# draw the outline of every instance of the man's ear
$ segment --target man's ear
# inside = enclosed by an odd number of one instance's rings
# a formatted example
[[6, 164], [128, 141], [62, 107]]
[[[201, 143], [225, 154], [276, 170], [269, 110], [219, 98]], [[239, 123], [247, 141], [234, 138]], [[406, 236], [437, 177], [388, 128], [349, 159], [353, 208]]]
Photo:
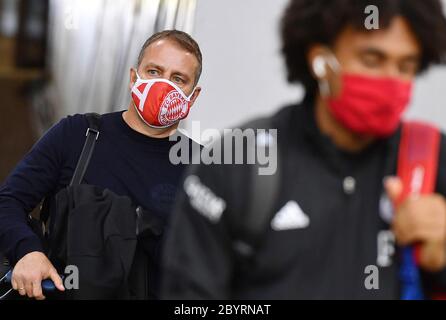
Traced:
[[307, 54], [307, 62], [310, 70], [315, 80], [318, 81], [320, 93], [324, 95], [338, 96], [341, 91], [342, 82], [341, 81], [340, 68], [339, 64], [334, 56], [334, 53], [326, 46], [320, 44], [316, 44], [311, 46]]
[[129, 78], [130, 78], [129, 87], [130, 91], [132, 90], [133, 86], [135, 83], [137, 79], [136, 70], [137, 69], [131, 68], [130, 67]]
[[201, 92], [201, 87], [196, 87], [194, 92], [191, 98], [191, 107], [193, 106], [196, 100]]

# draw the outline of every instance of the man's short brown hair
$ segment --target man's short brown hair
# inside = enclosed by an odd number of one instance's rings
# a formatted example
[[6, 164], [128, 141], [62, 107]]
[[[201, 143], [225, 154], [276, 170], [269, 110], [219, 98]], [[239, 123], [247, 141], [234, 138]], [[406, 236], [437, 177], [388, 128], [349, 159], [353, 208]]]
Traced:
[[139, 67], [143, 59], [146, 48], [156, 41], [163, 39], [169, 39], [173, 41], [179, 45], [179, 46], [195, 56], [198, 62], [198, 66], [195, 79], [195, 84], [197, 83], [201, 75], [202, 69], [202, 54], [198, 44], [190, 35], [185, 32], [177, 30], [166, 30], [154, 34], [149, 38], [145, 42], [141, 49], [138, 57], [137, 66]]

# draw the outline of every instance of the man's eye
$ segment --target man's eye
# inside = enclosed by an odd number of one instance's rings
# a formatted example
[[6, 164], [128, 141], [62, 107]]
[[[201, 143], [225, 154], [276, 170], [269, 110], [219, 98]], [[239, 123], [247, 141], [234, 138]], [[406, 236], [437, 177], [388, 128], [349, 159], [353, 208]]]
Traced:
[[183, 83], [184, 82], [182, 78], [178, 77], [175, 77], [173, 78], [174, 82], [179, 83]]
[[400, 72], [404, 74], [409, 74], [413, 75], [417, 73], [418, 67], [419, 66], [415, 63], [405, 63], [400, 66]]
[[157, 70], [151, 69], [149, 70], [148, 71], [149, 76], [150, 75], [154, 75], [155, 76], [159, 74], [159, 72]]
[[364, 56], [362, 59], [362, 61], [365, 66], [373, 68], [378, 66], [380, 62], [380, 60], [379, 58], [375, 56], [370, 56]]

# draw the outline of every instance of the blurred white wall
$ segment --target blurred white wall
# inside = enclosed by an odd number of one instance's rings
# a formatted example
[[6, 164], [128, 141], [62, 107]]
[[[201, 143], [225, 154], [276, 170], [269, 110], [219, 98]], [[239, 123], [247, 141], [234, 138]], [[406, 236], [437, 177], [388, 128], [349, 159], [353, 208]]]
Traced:
[[283, 0], [199, 0], [196, 8], [195, 25], [193, 35], [199, 43], [203, 54], [203, 73], [200, 83], [203, 90], [187, 121], [201, 120], [201, 129], [210, 128], [228, 128], [256, 115], [271, 113], [285, 103], [299, 99], [301, 92], [297, 87], [287, 85], [285, 77], [284, 67], [279, 53], [280, 49], [278, 20], [287, 1]]
[[48, 99], [60, 115], [89, 112], [105, 113], [126, 108], [130, 100], [128, 85], [130, 68], [135, 66], [140, 49], [149, 36], [155, 32], [167, 29], [183, 30], [190, 33], [193, 27], [196, 4], [196, 0], [51, 0], [49, 19], [49, 57], [52, 80], [47, 91]]
[[[301, 89], [296, 86], [291, 86], [286, 83], [283, 60], [280, 55], [279, 20], [287, 0], [199, 0], [197, 7], [194, 34], [202, 49], [204, 58], [204, 68], [201, 84], [203, 91], [192, 111], [186, 126], [189, 130], [191, 121], [200, 120], [201, 129], [212, 128], [227, 128], [258, 115], [271, 113], [287, 103], [299, 100], [302, 95]], [[406, 117], [432, 121], [446, 130], [446, 67], [433, 69], [417, 81], [413, 103]]]
[[435, 67], [419, 78], [416, 84], [412, 105], [407, 113], [407, 118], [424, 120], [429, 121], [438, 125], [444, 130], [446, 131], [446, 67]]
[[[427, 73], [420, 76], [416, 84], [412, 105], [407, 113], [407, 118], [424, 120], [429, 121], [438, 125], [444, 130], [446, 130], [446, 66], [442, 66], [440, 67], [435, 67], [428, 71]], [[446, 0], [442, 0], [444, 5], [444, 11], [446, 15]]]

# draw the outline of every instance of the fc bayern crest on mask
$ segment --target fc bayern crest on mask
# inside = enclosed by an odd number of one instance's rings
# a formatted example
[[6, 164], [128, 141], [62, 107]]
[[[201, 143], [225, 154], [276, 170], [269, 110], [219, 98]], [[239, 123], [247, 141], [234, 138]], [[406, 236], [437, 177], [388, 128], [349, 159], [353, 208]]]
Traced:
[[181, 94], [177, 90], [173, 90], [169, 92], [163, 101], [160, 110], [158, 118], [159, 123], [163, 125], [168, 125], [173, 124], [182, 119], [186, 117], [188, 112], [188, 102], [184, 100]]
[[149, 126], [155, 128], [165, 128], [174, 125], [183, 119], [187, 117], [191, 107], [191, 98], [195, 91], [195, 88], [190, 95], [186, 96], [182, 90], [172, 82], [166, 79], [156, 78], [158, 79], [141, 79], [137, 73], [137, 80], [132, 88], [131, 93], [134, 105], [140, 118]]

